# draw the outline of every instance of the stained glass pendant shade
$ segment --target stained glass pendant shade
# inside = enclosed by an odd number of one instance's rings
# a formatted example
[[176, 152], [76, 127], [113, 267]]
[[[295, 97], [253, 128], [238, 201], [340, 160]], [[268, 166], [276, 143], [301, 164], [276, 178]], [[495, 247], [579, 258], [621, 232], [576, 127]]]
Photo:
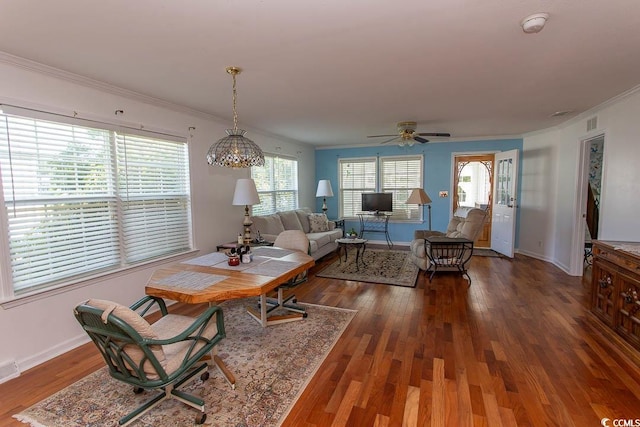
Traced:
[[259, 146], [250, 139], [244, 136], [247, 131], [237, 128], [238, 117], [236, 110], [236, 75], [240, 73], [241, 69], [237, 67], [229, 67], [225, 70], [232, 75], [233, 81], [233, 129], [226, 129], [227, 135], [219, 140], [211, 146], [207, 154], [207, 160], [210, 165], [216, 165], [231, 168], [246, 168], [254, 166], [263, 166], [265, 161], [263, 153]]

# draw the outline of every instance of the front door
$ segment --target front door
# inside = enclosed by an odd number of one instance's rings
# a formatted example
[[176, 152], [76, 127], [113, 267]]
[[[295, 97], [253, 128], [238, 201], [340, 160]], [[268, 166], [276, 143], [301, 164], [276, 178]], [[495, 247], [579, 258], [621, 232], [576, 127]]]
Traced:
[[494, 182], [491, 248], [496, 251], [513, 259], [514, 252], [517, 198], [518, 150], [516, 149], [495, 154], [495, 171]]
[[[453, 212], [455, 213], [458, 207], [474, 207], [483, 209], [488, 211], [488, 218], [491, 218], [491, 213], [492, 205], [491, 203], [492, 191], [494, 154], [487, 154], [485, 155], [467, 155], [455, 157], [455, 172], [453, 190]], [[491, 221], [486, 221], [481, 232], [473, 245], [477, 247], [482, 247], [486, 248], [490, 247], [491, 241]]]

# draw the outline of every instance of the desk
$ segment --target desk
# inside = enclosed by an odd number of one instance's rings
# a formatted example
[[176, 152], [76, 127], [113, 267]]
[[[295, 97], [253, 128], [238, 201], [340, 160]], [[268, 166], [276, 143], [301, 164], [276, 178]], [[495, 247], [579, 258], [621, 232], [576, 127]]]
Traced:
[[303, 315], [277, 316], [267, 317], [266, 295], [277, 287], [312, 267], [315, 263], [312, 257], [303, 253], [275, 247], [260, 247], [253, 249], [254, 259], [251, 263], [242, 263], [238, 266], [228, 266], [227, 257], [223, 252], [215, 252], [177, 263], [154, 271], [145, 288], [145, 294], [191, 304], [206, 302], [210, 304], [221, 302], [225, 300], [260, 296], [260, 313], [248, 307], [249, 313], [265, 327], [272, 324], [301, 319]]
[[359, 237], [363, 238], [365, 233], [384, 233], [387, 244], [389, 248], [393, 248], [393, 243], [390, 238], [388, 231], [388, 222], [392, 214], [388, 213], [373, 214], [359, 213], [358, 216], [360, 220], [360, 230]]

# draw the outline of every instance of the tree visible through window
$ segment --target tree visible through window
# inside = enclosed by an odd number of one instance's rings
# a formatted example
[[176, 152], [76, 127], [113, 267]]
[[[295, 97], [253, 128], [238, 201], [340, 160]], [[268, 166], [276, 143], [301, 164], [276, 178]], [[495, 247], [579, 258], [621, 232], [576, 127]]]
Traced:
[[287, 210], [296, 209], [298, 206], [298, 163], [296, 159], [270, 155], [265, 155], [265, 165], [261, 167], [252, 167], [251, 174], [260, 197], [260, 204], [252, 206], [252, 215], [264, 215]]

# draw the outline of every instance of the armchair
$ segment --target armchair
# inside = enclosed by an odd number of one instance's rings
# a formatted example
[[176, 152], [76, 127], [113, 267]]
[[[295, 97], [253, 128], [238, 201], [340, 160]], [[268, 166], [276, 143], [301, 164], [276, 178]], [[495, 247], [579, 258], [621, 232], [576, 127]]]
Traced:
[[[467, 239], [473, 242], [478, 236], [486, 220], [488, 212], [478, 208], [466, 208], [462, 207], [457, 209], [449, 223], [446, 232], [423, 230], [415, 230], [414, 237], [410, 245], [410, 258], [414, 264], [424, 271], [433, 271], [435, 267], [429, 255], [429, 242], [424, 239], [431, 237], [435, 237], [456, 239], [457, 238]], [[437, 267], [440, 272], [444, 269], [441, 265]], [[459, 270], [459, 268], [452, 266], [450, 270]], [[444, 239], [438, 239], [442, 245]]]
[[[129, 307], [111, 301], [91, 299], [77, 306], [74, 310], [74, 315], [100, 351], [109, 369], [110, 375], [117, 380], [133, 385], [134, 394], [141, 393], [144, 389], [161, 390], [161, 393], [119, 420], [119, 425], [128, 425], [165, 399], [174, 398], [199, 410], [200, 414], [196, 418], [196, 423], [201, 424], [205, 421], [204, 400], [176, 389], [201, 372], [200, 378], [203, 382], [209, 378], [207, 362], [198, 363], [202, 358], [210, 353], [213, 360], [217, 358], [213, 353], [214, 346], [225, 337], [225, 332], [222, 311], [219, 307], [210, 307], [197, 318], [172, 314], [168, 314], [164, 301], [159, 298], [146, 296]], [[162, 317], [151, 325], [142, 317], [156, 304]]]

